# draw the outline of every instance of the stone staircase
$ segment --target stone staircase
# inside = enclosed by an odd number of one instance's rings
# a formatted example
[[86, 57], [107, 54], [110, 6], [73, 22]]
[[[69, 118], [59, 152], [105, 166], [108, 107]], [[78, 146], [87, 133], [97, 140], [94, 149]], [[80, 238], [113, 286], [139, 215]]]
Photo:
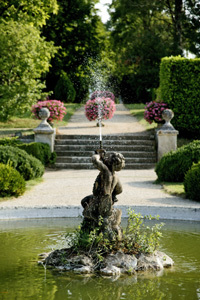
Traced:
[[[155, 167], [156, 159], [156, 155], [155, 138], [153, 133], [133, 133], [135, 134], [120, 135], [122, 136], [112, 135], [103, 135], [103, 147], [108, 153], [113, 151], [122, 153], [124, 155], [126, 164], [125, 169], [149, 169]], [[64, 169], [92, 169], [94, 168], [91, 162], [91, 157], [94, 153], [95, 150], [99, 148], [99, 136], [95, 135], [57, 135], [55, 142], [55, 151], [57, 154], [57, 159], [55, 164], [55, 168]]]

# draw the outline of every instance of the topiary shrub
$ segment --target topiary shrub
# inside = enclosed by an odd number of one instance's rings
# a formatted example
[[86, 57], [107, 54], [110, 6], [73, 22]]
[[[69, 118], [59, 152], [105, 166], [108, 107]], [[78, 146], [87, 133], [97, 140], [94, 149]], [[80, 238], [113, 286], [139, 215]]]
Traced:
[[190, 170], [186, 173], [184, 181], [184, 187], [186, 195], [186, 197], [193, 200], [200, 201], [200, 162], [198, 163], [193, 165]]
[[73, 84], [67, 75], [63, 70], [59, 79], [55, 87], [55, 97], [58, 99], [62, 100], [62, 101], [67, 103], [72, 102], [74, 102], [76, 96], [76, 92], [74, 88]]
[[19, 139], [18, 137], [7, 137], [3, 138], [0, 138], [0, 145], [7, 146], [15, 146], [22, 143]]
[[37, 159], [23, 150], [16, 147], [8, 146], [0, 146], [0, 163], [2, 163], [6, 164], [10, 162], [12, 163], [12, 167], [16, 169], [23, 176], [25, 180], [28, 180], [42, 176], [44, 172], [44, 167], [42, 163]]
[[24, 150], [29, 154], [35, 157], [41, 161], [43, 165], [47, 166], [50, 164], [54, 164], [57, 156], [55, 152], [51, 153], [50, 146], [47, 144], [45, 143], [33, 142], [31, 143], [23, 144], [17, 144], [16, 146], [19, 148]]
[[48, 144], [44, 143], [35, 142], [29, 143], [24, 143], [17, 138], [19, 137], [14, 137], [10, 138], [0, 138], [0, 145], [7, 146], [12, 146], [17, 147], [21, 149], [26, 151], [29, 154], [35, 157], [41, 161], [43, 165], [47, 166], [50, 164], [54, 164], [57, 156], [55, 152], [51, 153], [50, 147]]
[[16, 170], [11, 166], [8, 163], [7, 165], [0, 163], [0, 195], [1, 197], [10, 196], [18, 196], [22, 195], [25, 191], [25, 181], [22, 175]]
[[191, 167], [193, 163], [197, 163], [200, 159], [200, 141], [198, 140], [197, 140], [190, 143], [179, 148], [178, 150], [169, 152], [170, 153], [165, 154], [157, 164], [155, 170], [156, 173], [159, 181], [178, 182], [183, 182], [186, 173]]
[[175, 116], [172, 121], [172, 123], [182, 136], [186, 137], [199, 138], [200, 122], [199, 114], [200, 106], [200, 100], [199, 96], [200, 92], [200, 58], [190, 59], [185, 58], [178, 56], [180, 57], [166, 57], [162, 58], [160, 66], [160, 86], [161, 98], [164, 102], [168, 104], [168, 107], [173, 110]]

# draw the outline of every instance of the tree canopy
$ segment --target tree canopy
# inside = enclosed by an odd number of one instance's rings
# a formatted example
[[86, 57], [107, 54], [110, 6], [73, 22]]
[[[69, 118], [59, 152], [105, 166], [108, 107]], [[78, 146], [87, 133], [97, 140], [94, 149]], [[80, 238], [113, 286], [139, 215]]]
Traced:
[[40, 26], [40, 27], [46, 24], [46, 20], [50, 17], [50, 14], [56, 14], [58, 10], [58, 7], [57, 0], [6, 0], [2, 0], [0, 3], [0, 18], [8, 21], [8, 20], [12, 19], [19, 22], [23, 22], [31, 24], [35, 26]]
[[24, 112], [32, 104], [37, 100], [41, 98], [43, 94], [42, 90], [43, 90], [45, 86], [40, 79], [43, 74], [49, 70], [51, 56], [56, 52], [52, 42], [46, 42], [43, 37], [41, 37], [38, 29], [28, 24], [20, 23], [12, 20], [10, 21], [0, 23], [0, 119], [6, 120], [17, 112]]
[[88, 92], [90, 68], [88, 67], [88, 63], [91, 59], [95, 59], [101, 55], [101, 51], [104, 47], [105, 36], [102, 34], [102, 30], [100, 18], [96, 15], [94, 6], [96, 1], [90, 0], [87, 1], [83, 0], [76, 0], [70, 1], [62, 0], [58, 0], [59, 8], [58, 14], [51, 16], [43, 30], [43, 35], [50, 41], [54, 41], [55, 45], [60, 47], [60, 49], [52, 62], [52, 67], [47, 77], [47, 88], [53, 87], [54, 88], [59, 78], [62, 71], [66, 73], [72, 82], [76, 90], [76, 102], [80, 102], [83, 101], [85, 96]]
[[32, 103], [42, 99], [45, 95], [53, 93], [51, 97], [60, 96], [65, 101], [81, 102], [87, 99], [89, 88], [93, 90], [100, 88], [110, 89], [122, 98], [126, 102], [145, 102], [154, 99], [155, 92], [159, 84], [159, 69], [161, 58], [165, 56], [178, 55], [183, 56], [185, 51], [190, 51], [198, 57], [200, 53], [200, 4], [198, 0], [113, 0], [110, 6], [111, 20], [104, 26], [94, 6], [99, 0], [4, 0], [0, 4], [0, 118], [6, 119], [17, 111], [28, 109]]
[[[153, 90], [159, 86], [159, 67], [161, 58], [165, 56], [178, 55], [183, 55], [184, 50], [190, 50], [198, 56], [200, 55], [199, 48], [199, 31], [200, 27], [199, 16], [199, 12], [200, 6], [197, 1], [185, 0], [167, 0], [163, 1], [157, 0], [113, 0], [111, 7], [111, 19], [110, 26], [113, 48], [117, 54], [115, 58], [117, 67], [115, 74], [118, 79], [121, 94], [125, 101], [134, 101], [143, 102], [151, 99]], [[132, 95], [133, 99], [131, 99], [130, 94]]]

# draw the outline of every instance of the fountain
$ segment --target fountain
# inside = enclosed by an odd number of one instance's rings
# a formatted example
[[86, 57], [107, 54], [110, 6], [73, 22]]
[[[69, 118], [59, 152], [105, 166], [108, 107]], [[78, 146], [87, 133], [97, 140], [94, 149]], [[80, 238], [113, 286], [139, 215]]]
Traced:
[[[122, 193], [122, 186], [116, 174], [116, 173], [124, 168], [125, 164], [125, 159], [121, 153], [113, 152], [107, 154], [105, 150], [102, 146], [102, 141], [101, 124], [100, 125], [100, 146], [92, 156], [92, 162], [95, 168], [100, 171], [94, 183], [92, 194], [85, 197], [80, 201], [83, 208], [83, 220], [79, 229], [67, 236], [67, 248], [59, 249], [47, 254], [42, 254], [40, 263], [48, 267], [53, 267], [62, 270], [67, 271], [71, 270], [77, 273], [85, 274], [92, 273], [99, 273], [104, 276], [120, 276], [121, 273], [133, 274], [137, 271], [146, 270], [161, 270], [165, 267], [169, 267], [173, 265], [173, 260], [164, 253], [156, 250], [160, 234], [158, 230], [160, 227], [156, 225], [147, 233], [144, 229], [143, 224], [143, 217], [139, 214], [130, 211], [128, 224], [125, 232], [121, 227], [121, 219], [122, 213], [120, 209], [113, 207], [117, 200], [116, 196]], [[99, 123], [101, 123], [101, 115], [99, 111]]]
[[98, 123], [99, 129], [100, 143], [100, 149], [102, 149], [102, 109], [101, 104], [99, 99], [98, 108]]

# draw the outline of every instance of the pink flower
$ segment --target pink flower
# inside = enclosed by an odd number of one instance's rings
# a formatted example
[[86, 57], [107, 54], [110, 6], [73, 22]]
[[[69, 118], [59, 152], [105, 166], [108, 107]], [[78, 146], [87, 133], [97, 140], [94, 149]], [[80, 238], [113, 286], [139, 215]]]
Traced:
[[64, 103], [59, 100], [48, 100], [44, 101], [38, 101], [38, 103], [34, 105], [33, 105], [31, 110], [35, 117], [35, 118], [40, 119], [39, 116], [39, 112], [42, 107], [46, 107], [48, 108], [50, 112], [50, 116], [48, 119], [48, 121], [57, 120], [62, 120], [64, 116], [66, 113], [66, 108], [64, 107]]
[[167, 108], [167, 104], [162, 102], [158, 102], [152, 101], [148, 103], [146, 103], [145, 109], [146, 109], [144, 113], [144, 119], [151, 124], [153, 121], [158, 123], [162, 121], [162, 112]]
[[116, 109], [116, 108], [115, 104], [113, 100], [107, 97], [102, 96], [100, 98], [98, 93], [98, 97], [87, 101], [85, 107], [85, 114], [89, 121], [96, 120], [99, 116], [99, 112], [100, 112], [102, 119], [108, 119], [112, 118]]

